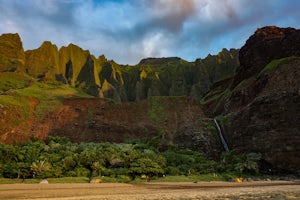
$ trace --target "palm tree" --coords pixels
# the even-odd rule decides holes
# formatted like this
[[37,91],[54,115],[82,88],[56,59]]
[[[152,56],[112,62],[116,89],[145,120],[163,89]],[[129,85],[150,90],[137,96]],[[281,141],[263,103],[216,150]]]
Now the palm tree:
[[45,160],[39,160],[35,162],[33,162],[30,166],[30,168],[34,175],[39,175],[48,170],[51,168],[51,164],[49,163]]

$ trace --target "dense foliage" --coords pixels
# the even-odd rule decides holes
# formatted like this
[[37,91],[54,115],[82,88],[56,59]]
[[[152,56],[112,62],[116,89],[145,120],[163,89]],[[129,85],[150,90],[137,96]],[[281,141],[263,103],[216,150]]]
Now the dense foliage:
[[166,175],[186,175],[229,172],[240,173],[257,173],[258,168],[257,161],[261,158],[256,154],[241,155],[239,156],[228,153],[223,155],[220,161],[209,160],[199,153],[187,149],[181,150],[169,149],[163,152],[159,152],[153,147],[139,141],[138,142],[117,144],[105,143],[98,144],[96,143],[82,143],[78,144],[72,143],[66,138],[50,137],[47,142],[37,140],[33,140],[26,144],[20,145],[16,145],[0,144],[0,177],[11,178],[38,178],[61,177],[80,177],[84,176],[90,178],[104,176],[130,180],[143,176],[150,177]]

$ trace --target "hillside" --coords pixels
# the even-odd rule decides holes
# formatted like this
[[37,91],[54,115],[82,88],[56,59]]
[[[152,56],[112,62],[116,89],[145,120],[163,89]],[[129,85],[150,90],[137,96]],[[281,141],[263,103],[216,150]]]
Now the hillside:
[[216,158],[224,151],[212,119],[216,117],[222,125],[229,148],[235,152],[262,153],[261,168],[287,171],[298,174],[300,165],[299,154],[299,128],[300,111],[299,98],[300,30],[291,28],[265,27],[257,30],[240,50],[223,50],[217,55],[209,55],[203,59],[198,59],[194,62],[189,62],[177,57],[161,58],[144,58],[136,66],[120,65],[102,55],[97,58],[74,44],[59,48],[50,42],[45,42],[37,49],[24,51],[19,34],[3,34],[0,38],[1,54],[0,67],[0,142],[15,144],[26,142],[32,138],[47,139],[50,135],[66,136],[75,142],[91,141],[98,142],[121,142],[138,139],[151,142],[160,150],[168,148],[188,148],[201,152],[207,156]]

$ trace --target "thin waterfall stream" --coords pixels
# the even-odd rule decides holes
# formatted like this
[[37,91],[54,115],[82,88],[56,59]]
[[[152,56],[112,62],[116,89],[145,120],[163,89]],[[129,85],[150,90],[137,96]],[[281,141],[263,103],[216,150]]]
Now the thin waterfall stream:
[[215,118],[214,117],[214,122],[217,128],[219,135],[220,138],[224,148],[226,152],[229,152],[229,149],[224,137],[222,133],[222,131],[219,124]]

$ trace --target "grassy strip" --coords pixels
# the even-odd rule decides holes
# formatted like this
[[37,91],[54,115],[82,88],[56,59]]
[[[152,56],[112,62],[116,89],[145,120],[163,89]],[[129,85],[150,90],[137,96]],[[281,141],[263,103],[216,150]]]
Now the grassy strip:
[[219,89],[216,93],[215,91],[215,94],[207,99],[205,98],[207,97],[205,97],[200,100],[201,104],[206,104],[211,103],[211,102],[219,99],[223,96],[225,95],[227,96],[231,94],[230,88],[229,90],[227,87],[227,89],[223,91],[219,91]]
[[300,60],[300,57],[292,56],[291,57],[287,57],[279,59],[274,60],[272,61],[264,67],[264,68],[260,73],[259,75],[268,71],[272,70],[285,63],[293,60]]
[[[150,180],[152,182],[198,182],[221,181],[228,181],[231,179],[239,178],[238,174],[227,173],[221,174],[209,173],[211,174],[194,175],[184,176],[186,175],[171,176],[159,177],[155,177]],[[136,178],[135,180],[131,180],[128,176],[120,177],[96,177],[92,180],[99,179],[103,183],[142,183],[147,181],[146,179]],[[53,183],[89,183],[89,178],[85,177],[64,177],[60,178],[47,178],[47,180],[50,184]],[[16,184],[20,183],[31,184],[35,184],[40,183],[43,179],[18,179],[0,178],[0,184]],[[279,177],[265,176],[261,176],[255,177],[247,176],[243,176],[244,179],[249,178],[260,180],[269,179],[276,179]]]
[[165,108],[162,101],[160,97],[158,97],[154,96],[156,97],[151,97],[151,105],[148,111],[148,114],[149,118],[156,122],[160,123],[164,121],[165,119]]
[[0,94],[2,94],[8,91],[18,89],[25,88],[27,85],[30,79],[26,76],[18,73],[12,72],[2,72],[4,73],[0,73]]
[[41,120],[49,113],[53,111],[57,108],[58,108],[61,103],[61,100],[65,98],[74,97],[80,97],[84,98],[91,97],[67,85],[60,84],[56,83],[42,83],[36,82],[30,87],[21,90],[17,90],[16,93],[21,96],[25,97],[29,97],[37,99],[39,103],[36,108],[35,113],[35,117],[37,120]]

